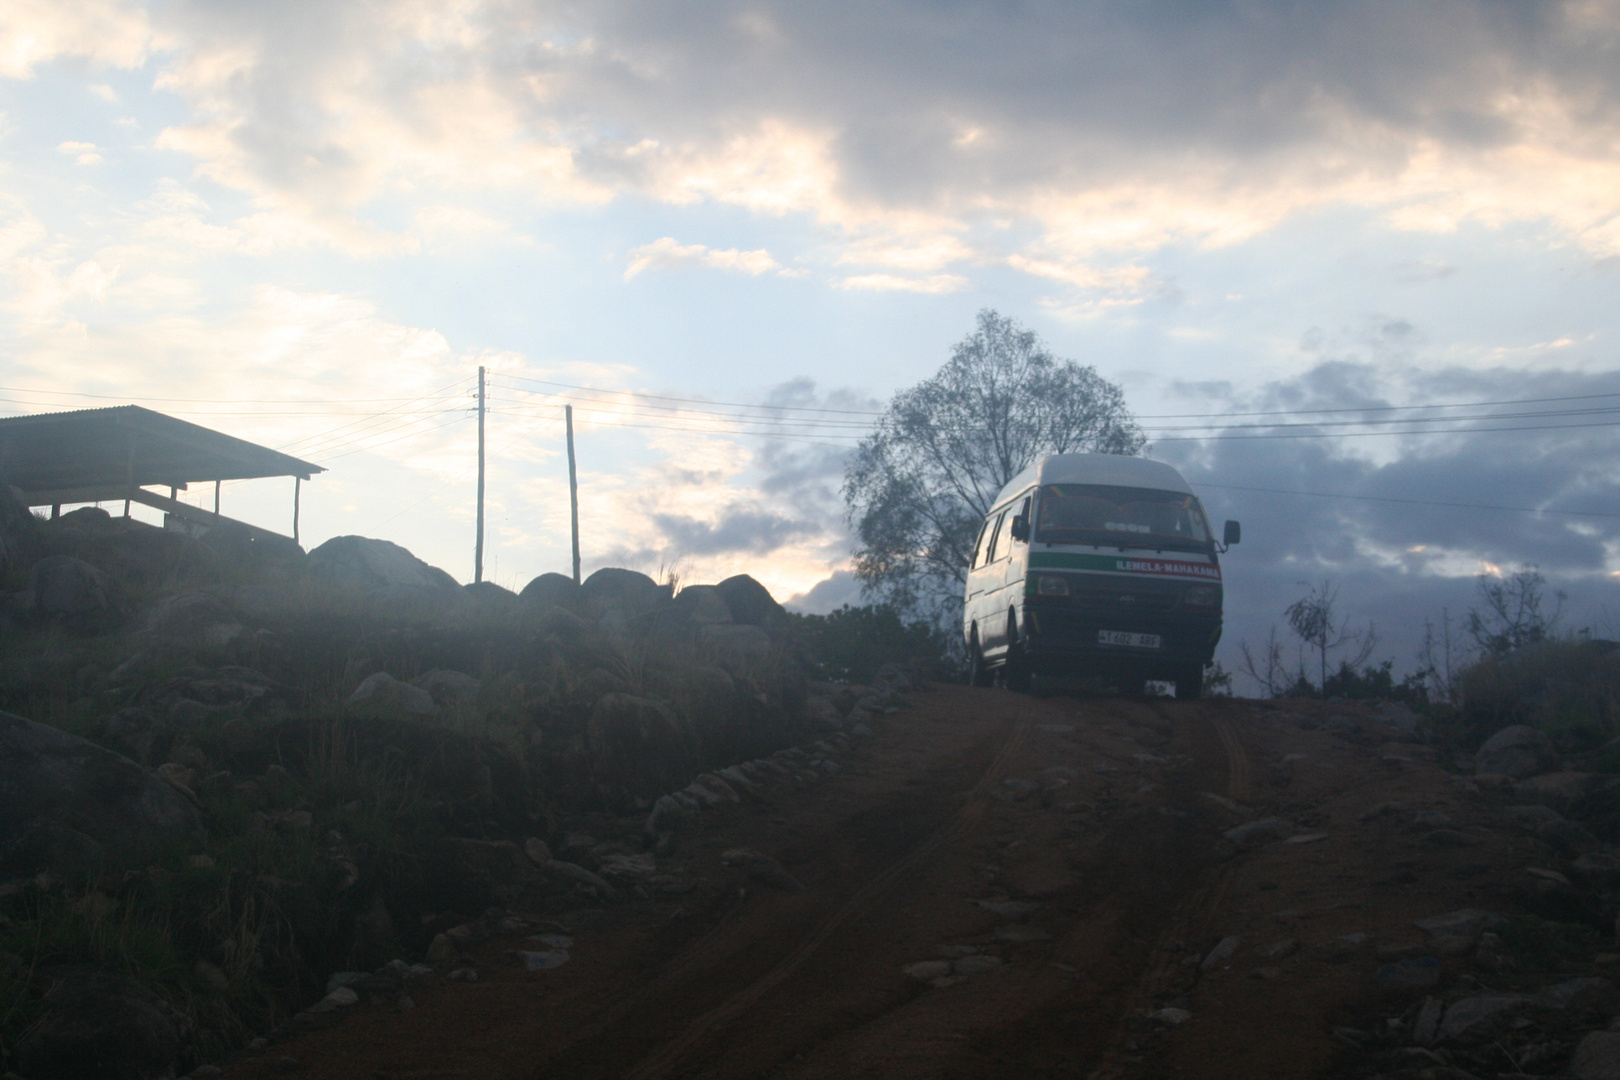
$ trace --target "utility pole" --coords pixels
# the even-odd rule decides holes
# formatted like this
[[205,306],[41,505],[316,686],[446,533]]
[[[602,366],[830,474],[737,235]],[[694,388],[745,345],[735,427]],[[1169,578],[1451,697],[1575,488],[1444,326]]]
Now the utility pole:
[[478,370],[477,408],[478,412],[478,470],[476,496],[476,529],[474,582],[478,583],[482,581],[484,538],[485,455],[485,367],[481,365]]
[[580,554],[577,479],[571,404],[565,404],[566,439],[569,474],[573,569],[573,578],[576,585],[580,584]]

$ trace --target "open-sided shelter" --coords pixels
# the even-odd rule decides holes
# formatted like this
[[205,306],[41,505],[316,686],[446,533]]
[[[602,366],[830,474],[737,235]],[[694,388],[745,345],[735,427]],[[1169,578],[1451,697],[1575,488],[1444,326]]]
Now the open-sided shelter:
[[[279,477],[294,477],[292,539],[297,542],[300,484],[325,469],[275,450],[139,406],[124,406],[0,418],[0,477],[21,493],[28,507],[53,506],[53,516],[66,504],[124,500],[126,518],[132,501],[165,511],[167,526],[205,529],[224,524],[270,539],[287,539],[279,534],[219,515],[219,484],[225,480]],[[175,495],[193,484],[211,482],[215,485],[214,512],[180,502]],[[145,489],[152,486],[169,488],[168,497]]]

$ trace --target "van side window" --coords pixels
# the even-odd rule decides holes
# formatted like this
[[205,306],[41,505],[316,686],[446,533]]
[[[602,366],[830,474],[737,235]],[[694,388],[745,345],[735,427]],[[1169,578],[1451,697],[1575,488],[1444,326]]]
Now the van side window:
[[987,528],[986,533],[988,544],[984,557],[984,564],[994,561],[998,556],[1002,546],[998,542],[1002,530],[1001,525],[1005,515],[1003,515],[994,519],[994,524]]
[[992,557],[996,559],[1006,557],[1011,553],[1013,544],[1011,533],[1013,520],[1017,512],[1017,506],[1007,508],[1003,514],[998,527]]
[[981,527],[980,533],[976,541],[970,569],[977,569],[983,566],[989,561],[988,554],[989,545],[994,533],[995,518],[989,518]]

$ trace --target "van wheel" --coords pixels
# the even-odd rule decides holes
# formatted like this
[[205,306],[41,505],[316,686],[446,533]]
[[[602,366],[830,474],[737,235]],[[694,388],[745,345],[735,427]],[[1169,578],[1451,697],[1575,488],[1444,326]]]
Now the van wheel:
[[1010,613],[1008,619],[1008,649],[1003,671],[1005,684],[1008,689],[1018,693],[1029,693],[1032,687],[1033,680],[1023,643],[1019,638],[1015,616]]
[[969,680],[971,685],[977,687],[989,687],[994,685],[995,677],[994,671],[986,666],[978,640],[976,626],[972,633],[969,646]]
[[1203,670],[1202,665],[1188,667],[1179,672],[1175,681],[1175,697],[1179,700],[1195,700],[1201,697],[1203,685]]

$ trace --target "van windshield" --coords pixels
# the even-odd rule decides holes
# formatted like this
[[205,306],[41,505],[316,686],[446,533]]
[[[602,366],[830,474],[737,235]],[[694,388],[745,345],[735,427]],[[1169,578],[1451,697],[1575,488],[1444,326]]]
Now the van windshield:
[[1206,551],[1211,547],[1210,533],[1201,507],[1194,496],[1171,491],[1098,485],[1054,484],[1041,487],[1035,540],[1039,543],[1078,543],[1123,547],[1146,547]]

